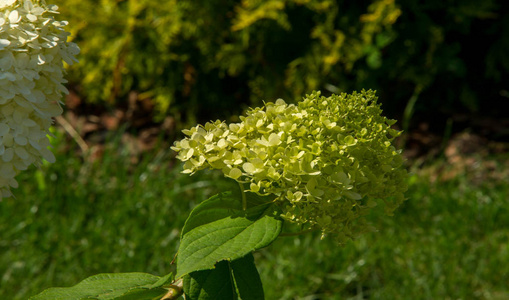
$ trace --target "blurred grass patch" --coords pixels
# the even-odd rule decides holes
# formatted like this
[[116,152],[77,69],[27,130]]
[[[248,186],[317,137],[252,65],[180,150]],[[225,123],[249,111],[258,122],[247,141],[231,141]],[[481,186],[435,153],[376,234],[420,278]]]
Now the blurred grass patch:
[[39,169],[33,168],[19,175],[20,188],[15,190],[16,199],[7,199],[0,203],[0,284],[1,299],[25,299],[51,286],[70,286],[95,273],[140,271],[162,275],[169,273],[174,267],[170,264],[177,250],[180,229],[192,208],[198,203],[217,191],[222,186],[216,181],[225,181],[219,174],[205,172],[192,177],[179,175],[179,168],[170,168],[170,149],[145,155],[135,167],[130,162],[132,157],[120,143],[110,142],[102,155],[94,160],[86,160],[70,151],[57,151],[57,163],[44,165]]
[[509,210],[507,203],[509,196],[509,187],[502,182],[490,187],[471,185],[463,175],[446,182],[430,182],[428,178],[421,178],[415,175],[410,179],[410,188],[407,193],[408,201],[390,218],[381,213],[370,215],[379,232],[365,235],[355,242],[340,248],[328,239],[320,241],[318,236],[309,236],[280,239],[258,255],[259,268],[266,285],[267,299],[508,299],[509,257]]
[[[165,150],[147,154],[135,165],[131,165],[131,157],[124,147],[114,141],[107,144],[103,156],[91,161],[63,148],[57,148],[57,163],[44,165],[39,169],[32,169],[19,175],[20,188],[14,190],[17,198],[0,201],[0,294],[2,299],[25,299],[49,287],[74,285],[85,278],[96,273],[142,271],[161,276],[175,269],[171,262],[177,249],[180,230],[191,209],[198,203],[216,192],[227,189],[230,183],[215,172],[201,172],[191,177],[179,173],[181,166],[170,167],[171,153]],[[509,186],[502,181],[472,184],[468,177],[461,174],[452,179],[431,181],[427,176],[412,175],[407,196],[409,200],[391,217],[385,216],[382,210],[369,216],[380,232],[365,235],[356,241],[339,248],[331,239],[320,240],[319,233],[293,237],[282,237],[255,256],[268,299],[509,299],[509,206]]]

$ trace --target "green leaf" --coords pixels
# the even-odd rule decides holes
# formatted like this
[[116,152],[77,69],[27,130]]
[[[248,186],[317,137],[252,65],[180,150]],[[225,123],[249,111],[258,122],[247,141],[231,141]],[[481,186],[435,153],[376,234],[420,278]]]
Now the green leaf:
[[222,260],[233,260],[242,257],[255,250],[265,247],[278,237],[281,231],[282,221],[279,217],[281,211],[271,202],[272,198],[259,196],[252,193],[246,193],[247,210],[243,210],[240,195],[235,196],[230,192],[216,195],[203,202],[193,210],[184,226],[177,261],[177,278],[192,272],[201,270],[212,269],[216,263]]
[[[213,196],[198,205],[190,214],[182,230],[181,237],[191,230],[202,225],[215,221],[221,218],[225,218],[231,216],[233,212],[238,212],[242,210],[241,192],[232,193],[234,192],[225,192]],[[273,202],[273,197],[267,196],[261,196],[248,192],[245,193],[247,205],[247,208],[251,208],[263,205],[269,205]]]
[[376,50],[370,53],[366,58],[367,65],[372,69],[377,69],[381,67],[382,63],[381,53],[377,48]]
[[123,300],[150,300],[162,297],[167,291],[162,286],[171,282],[173,277],[172,274],[160,277],[144,273],[111,273],[109,274],[100,274],[92,276],[71,287],[63,288],[50,288],[37,295],[30,298],[30,300],[76,300],[87,299],[108,300],[112,299]]
[[184,276],[184,291],[186,295],[186,299],[195,300],[211,300],[215,299],[220,300],[238,299],[247,300],[259,300],[264,299],[264,294],[262,284],[257,270],[254,264],[254,259],[251,252],[245,256],[232,262],[226,261],[222,261],[216,264],[215,269],[196,271]]
[[196,271],[184,276],[183,288],[187,299],[194,300],[210,300],[214,299],[223,300],[237,300],[236,290],[231,275],[230,266],[228,261],[222,261],[217,263],[215,269],[209,270]]
[[230,263],[231,268],[236,285],[238,294],[242,300],[257,300],[264,299],[264,293],[262,283],[258,272],[254,263],[254,258],[251,253],[241,258],[236,260],[235,260]]
[[152,289],[141,288],[137,289],[134,289],[127,292],[119,296],[115,296],[114,298],[97,298],[100,299],[104,299],[127,300],[152,300],[159,299],[169,291],[167,290],[162,288]]

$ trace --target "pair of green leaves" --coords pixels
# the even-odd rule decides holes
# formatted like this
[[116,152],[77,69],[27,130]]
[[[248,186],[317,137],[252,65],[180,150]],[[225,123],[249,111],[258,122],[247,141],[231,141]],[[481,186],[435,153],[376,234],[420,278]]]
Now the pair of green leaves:
[[262,285],[251,252],[266,246],[276,239],[281,232],[282,222],[279,217],[280,212],[272,202],[270,197],[261,197],[252,193],[246,193],[246,210],[243,210],[239,195],[235,196],[228,192],[212,197],[195,208],[187,220],[182,232],[182,237],[177,260],[177,278],[184,275],[184,291],[189,299],[251,299],[255,300],[264,298]]
[[246,209],[242,209],[241,195],[225,192],[212,197],[202,203],[194,209],[187,220],[182,232],[181,241],[177,258],[177,275],[169,274],[163,277],[142,273],[100,274],[88,278],[73,287],[65,288],[51,288],[30,299],[33,300],[77,299],[120,300],[136,299],[141,300],[149,300],[161,299],[167,293],[171,283],[176,279],[183,278],[183,288],[187,299],[197,300],[216,299],[239,299],[255,300],[264,298],[262,284],[255,266],[252,252],[268,245],[281,233],[282,221],[279,217],[280,212],[269,197],[263,197],[250,193],[246,194]]

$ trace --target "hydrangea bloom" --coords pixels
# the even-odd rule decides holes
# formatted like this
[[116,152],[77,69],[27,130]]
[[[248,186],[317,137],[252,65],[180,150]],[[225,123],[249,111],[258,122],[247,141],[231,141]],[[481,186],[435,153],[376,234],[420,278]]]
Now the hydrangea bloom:
[[363,91],[359,93],[336,95],[324,98],[318,91],[309,95],[296,105],[286,103],[280,99],[273,103],[266,103],[264,107],[249,110],[246,115],[239,118],[243,122],[228,124],[218,121],[182,131],[187,137],[175,143],[172,149],[178,152],[177,158],[185,162],[183,172],[191,174],[204,168],[219,169],[227,176],[249,186],[248,191],[263,195],[272,194],[284,210],[283,217],[287,220],[314,228],[319,227],[323,234],[332,233],[342,242],[372,228],[368,225],[363,217],[376,203],[373,199],[383,199],[388,214],[403,202],[407,175],[400,152],[390,142],[401,133],[389,127],[396,122],[382,116],[373,91]]
[[0,0],[0,199],[11,196],[10,186],[16,188],[18,184],[14,177],[20,171],[25,169],[32,164],[39,165],[42,158],[52,163],[55,159],[52,152],[48,150],[49,142],[47,136],[53,118],[61,113],[61,95],[68,92],[62,84],[66,82],[63,76],[63,61],[71,65],[77,60],[73,57],[79,53],[79,48],[73,43],[67,42],[68,33],[63,29],[67,22],[63,21],[56,21],[52,16],[57,13],[57,7],[53,5],[45,5],[43,1],[17,0]]

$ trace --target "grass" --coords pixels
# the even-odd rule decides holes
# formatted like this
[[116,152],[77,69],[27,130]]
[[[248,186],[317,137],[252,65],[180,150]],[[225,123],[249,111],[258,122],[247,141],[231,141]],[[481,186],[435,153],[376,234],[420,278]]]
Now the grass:
[[130,164],[130,156],[121,148],[113,145],[106,150],[102,159],[92,162],[85,162],[75,155],[63,152],[57,153],[58,163],[45,165],[39,170],[33,169],[19,175],[20,188],[15,190],[16,199],[7,199],[0,202],[0,299],[25,299],[51,286],[70,286],[95,273],[140,271],[162,275],[169,273],[172,269],[171,262],[178,246],[179,231],[193,206],[221,188],[215,185],[217,174],[206,174],[192,177],[179,175],[179,171],[169,167],[168,151],[146,156],[134,169]]
[[[118,143],[111,142],[100,160],[84,160],[63,148],[57,150],[57,163],[30,170],[19,175],[20,188],[15,190],[16,198],[0,201],[0,299],[25,299],[49,287],[74,285],[84,278],[97,273],[138,271],[163,275],[175,269],[171,263],[178,246],[179,231],[191,209],[198,203],[217,192],[228,188],[228,183],[217,173],[203,172],[192,177],[179,174],[178,167],[170,168],[169,150],[147,155],[134,167],[129,163],[131,158]],[[381,212],[372,214],[370,218],[379,230],[339,248],[331,239],[320,240],[318,235],[311,234],[295,237],[283,237],[255,255],[268,299],[509,299],[509,186],[502,182],[473,184],[463,175],[450,180],[431,182],[428,178],[415,175],[410,179],[409,200],[390,218]]]
[[363,237],[341,248],[336,246],[329,240],[319,241],[317,237],[309,236],[287,240],[281,239],[260,253],[259,267],[266,282],[278,283],[267,286],[268,299],[509,299],[509,210],[507,203],[509,188],[503,184],[490,188],[472,186],[461,177],[446,183],[434,183],[414,177],[407,196],[411,199],[391,218],[378,214],[371,216],[380,231]]

